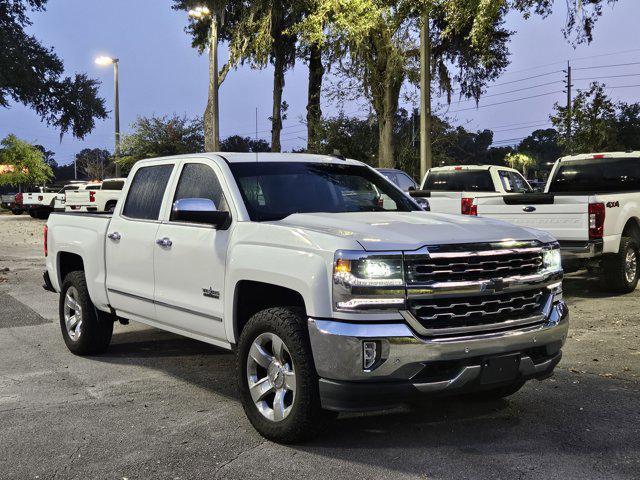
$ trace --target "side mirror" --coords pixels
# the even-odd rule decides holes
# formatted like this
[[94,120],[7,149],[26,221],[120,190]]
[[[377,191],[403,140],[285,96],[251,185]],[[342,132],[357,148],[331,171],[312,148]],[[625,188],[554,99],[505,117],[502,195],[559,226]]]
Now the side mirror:
[[416,187],[412,185],[408,187],[408,190],[409,192],[417,190],[416,189]]
[[186,198],[175,201],[173,205],[171,215],[171,221],[205,224],[210,225],[217,229],[225,229],[229,227],[231,219],[230,213],[226,211],[218,211],[213,201],[209,199],[199,198]]

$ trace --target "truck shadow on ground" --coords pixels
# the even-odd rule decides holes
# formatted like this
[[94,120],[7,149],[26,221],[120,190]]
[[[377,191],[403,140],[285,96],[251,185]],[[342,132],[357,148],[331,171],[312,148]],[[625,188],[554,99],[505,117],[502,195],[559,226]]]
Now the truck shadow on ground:
[[[425,401],[405,409],[369,414],[342,414],[335,420],[328,421],[322,434],[307,444],[287,447],[272,446],[268,451],[283,448],[325,458],[329,461],[355,462],[405,473],[451,476],[452,459],[460,458],[471,478],[503,478],[522,473],[516,466],[510,466],[509,454],[536,466],[536,475],[547,473],[553,477],[569,463],[574,476],[586,471],[600,478],[611,472],[635,474],[640,470],[640,439],[637,428],[640,406],[639,386],[594,376],[576,376],[560,369],[554,379],[543,382],[531,382],[509,400],[481,403],[451,399]],[[119,364],[134,364],[144,368],[161,371],[182,381],[189,382],[220,396],[239,401],[236,388],[234,355],[221,349],[196,341],[153,329],[115,333],[112,346],[106,354],[93,358],[97,361]],[[245,428],[249,422],[242,416],[228,420],[244,423]],[[246,434],[259,440],[252,428],[246,428]],[[540,458],[547,455],[550,460],[540,466]],[[245,455],[268,455],[259,450]]]
[[599,279],[589,274],[583,272],[566,275],[563,284],[563,291],[565,298],[569,299],[573,298],[584,299],[602,299],[613,298],[628,295],[632,295],[635,293],[627,294],[622,294],[606,291],[601,284]]

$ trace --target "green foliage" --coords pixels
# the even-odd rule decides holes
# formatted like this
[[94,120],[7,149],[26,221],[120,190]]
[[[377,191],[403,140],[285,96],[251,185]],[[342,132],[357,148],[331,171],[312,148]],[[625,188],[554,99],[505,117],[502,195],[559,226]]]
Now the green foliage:
[[518,170],[522,172],[525,177],[527,176],[527,173],[530,168],[536,165],[536,160],[532,157],[524,153],[517,153],[513,152],[506,155],[505,159],[505,163],[511,167]]
[[183,154],[203,152],[204,147],[203,123],[201,118],[193,119],[172,115],[174,116],[150,117],[139,117],[131,126],[132,133],[124,136],[121,146],[122,157],[118,160],[124,171],[129,171],[135,162],[142,159]]
[[77,138],[83,138],[92,131],[95,125],[95,119],[102,119],[107,117],[103,99],[98,97],[98,82],[82,74],[77,74],[73,77],[62,77],[64,70],[63,62],[51,49],[41,44],[36,38],[25,31],[32,24],[27,14],[31,11],[43,11],[47,0],[0,0],[0,107],[8,107],[11,101],[23,104],[31,108],[48,124],[60,130],[61,135],[69,131]]
[[115,171],[115,166],[112,155],[108,150],[96,148],[85,148],[75,155],[76,163],[76,167],[78,171],[89,179],[102,179],[107,178],[113,175]]
[[221,141],[220,148],[221,152],[269,152],[271,148],[268,142],[262,139],[253,139],[249,137],[244,137],[237,135],[232,135]]
[[[569,122],[569,112],[566,106],[554,105],[555,115],[551,116],[552,123],[558,130],[560,134],[560,142],[566,153],[580,153],[627,150],[640,148],[640,104],[614,103],[605,92],[605,85],[594,82],[588,90],[580,91],[573,100],[570,123]],[[568,137],[569,124],[571,129],[571,138]]]
[[539,172],[545,172],[550,170],[550,163],[554,162],[563,154],[563,150],[560,144],[560,137],[558,131],[553,128],[535,130],[527,137],[521,141],[516,150],[535,158],[536,162],[535,170]]
[[13,186],[24,185],[32,185],[43,184],[50,180],[53,176],[52,168],[44,162],[43,154],[41,150],[25,141],[19,139],[14,135],[10,134],[0,142],[0,165],[8,169],[4,173],[0,173],[0,186],[9,185]]

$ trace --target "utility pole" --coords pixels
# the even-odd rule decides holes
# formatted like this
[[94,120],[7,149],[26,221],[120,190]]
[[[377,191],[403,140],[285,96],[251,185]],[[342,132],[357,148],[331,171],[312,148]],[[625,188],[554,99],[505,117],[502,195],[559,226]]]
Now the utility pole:
[[567,126],[566,124],[567,132],[567,144],[571,143],[572,129],[572,68],[569,61],[567,63],[567,100]]
[[431,143],[431,89],[431,47],[430,36],[429,15],[426,10],[422,17],[420,35],[420,54],[421,70],[420,87],[421,91],[420,112],[420,182],[424,177],[428,169],[433,166]]

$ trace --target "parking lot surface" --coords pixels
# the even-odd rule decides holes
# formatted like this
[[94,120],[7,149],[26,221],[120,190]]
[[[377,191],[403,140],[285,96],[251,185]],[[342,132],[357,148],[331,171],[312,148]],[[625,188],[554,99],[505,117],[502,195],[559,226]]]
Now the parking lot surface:
[[236,393],[233,355],[215,347],[136,324],[116,325],[111,349],[104,355],[81,358],[68,353],[59,332],[57,296],[41,289],[44,264],[41,243],[43,221],[0,214],[0,478],[14,479],[192,479],[196,478],[423,479],[640,479],[640,290],[620,297],[601,292],[596,281],[574,274],[565,281],[565,294],[571,310],[571,330],[562,361],[552,379],[528,384],[510,399],[481,404],[462,400],[430,401],[401,410],[363,415],[339,415],[318,438],[301,446],[283,446],[266,441],[253,430],[242,410]]

